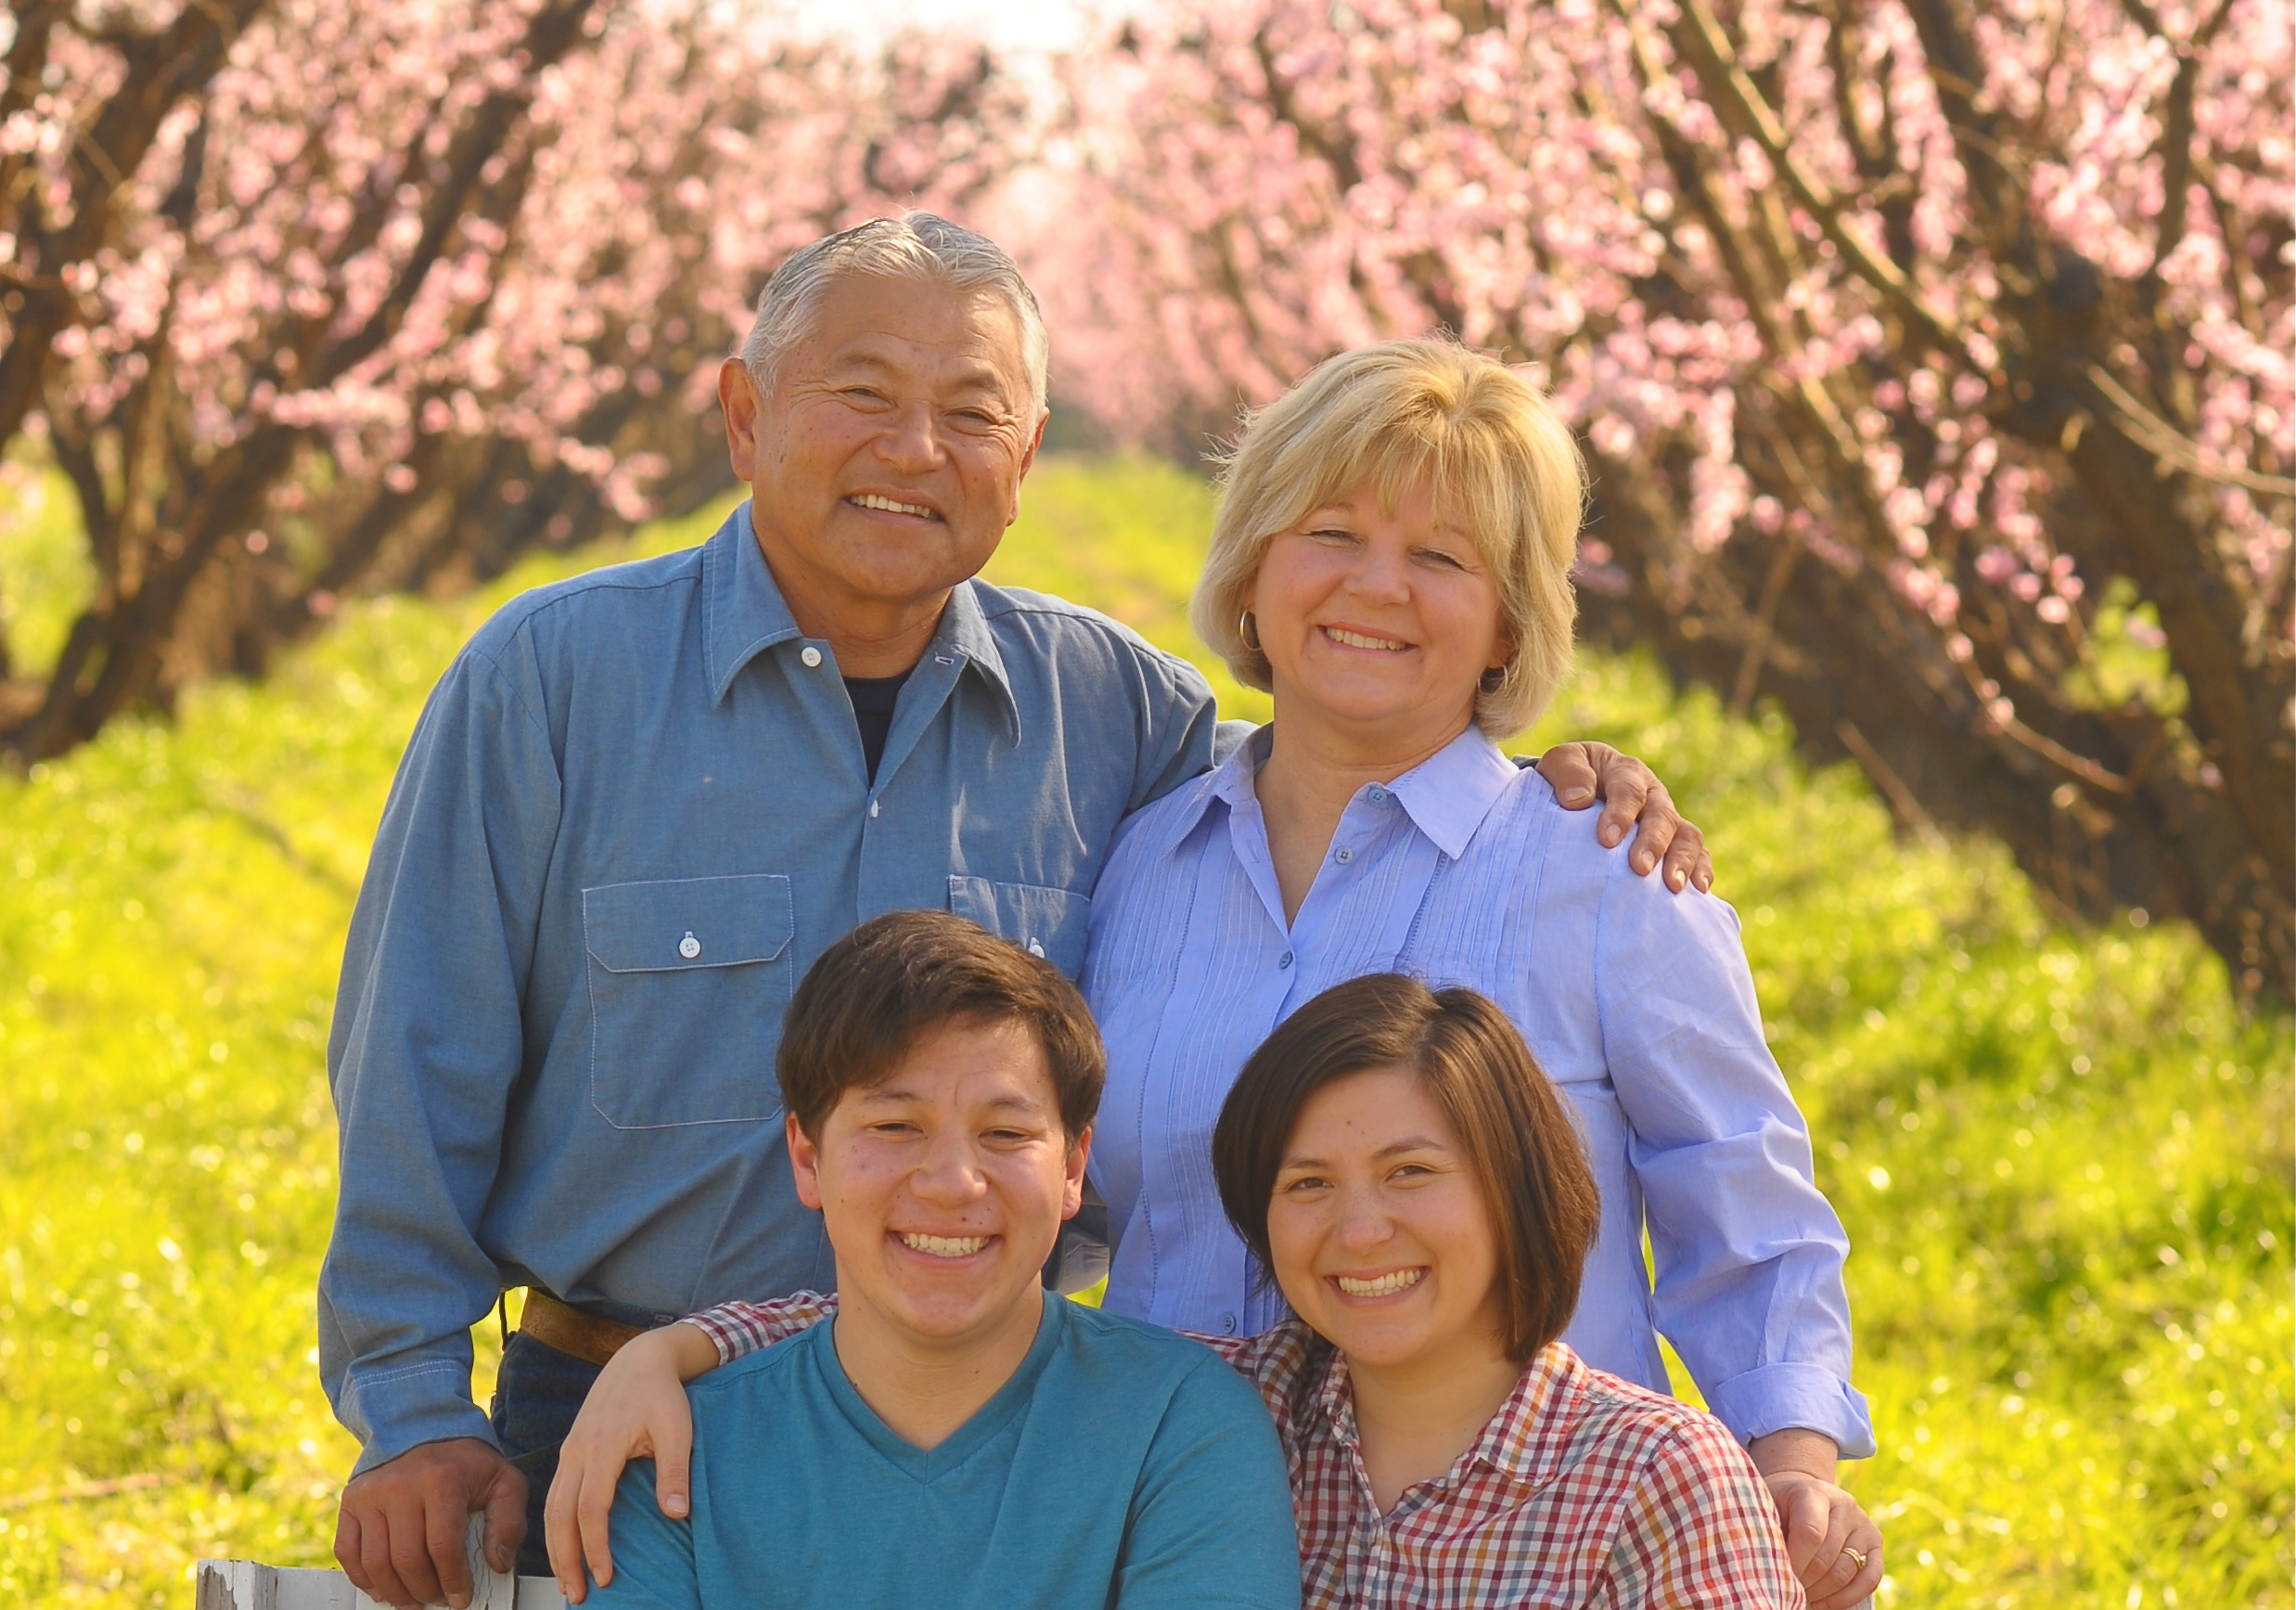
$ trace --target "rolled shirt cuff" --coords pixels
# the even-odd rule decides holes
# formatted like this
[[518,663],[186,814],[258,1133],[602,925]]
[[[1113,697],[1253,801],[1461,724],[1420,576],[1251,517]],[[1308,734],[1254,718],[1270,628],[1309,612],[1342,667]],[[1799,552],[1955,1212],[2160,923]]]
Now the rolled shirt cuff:
[[1832,1438],[1843,1459],[1867,1459],[1877,1452],[1868,1404],[1864,1395],[1829,1369],[1807,1363],[1782,1363],[1751,1370],[1721,1383],[1702,1387],[1709,1408],[1743,1444],[1783,1429],[1806,1429]]
[[352,1473],[354,1476],[423,1444],[462,1437],[475,1438],[499,1448],[488,1417],[470,1400],[468,1365],[442,1360],[353,1376],[346,1384],[340,1407],[343,1423],[362,1439],[363,1449]]

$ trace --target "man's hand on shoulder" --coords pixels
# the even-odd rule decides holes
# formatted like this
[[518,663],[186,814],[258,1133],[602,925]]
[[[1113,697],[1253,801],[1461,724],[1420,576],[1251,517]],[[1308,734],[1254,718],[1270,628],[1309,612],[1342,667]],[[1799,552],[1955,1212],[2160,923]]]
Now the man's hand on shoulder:
[[353,1478],[343,1491],[333,1552],[354,1586],[371,1598],[402,1607],[443,1604],[464,1610],[474,1597],[465,1544],[470,1513],[484,1511],[486,1558],[496,1571],[511,1570],[525,1527],[526,1479],[492,1445],[475,1438],[455,1438],[419,1446]]
[[1621,844],[1631,828],[1636,833],[1629,861],[1636,874],[1648,874],[1663,860],[1665,885],[1677,894],[1689,885],[1709,893],[1713,880],[1713,867],[1700,831],[1676,812],[1667,790],[1646,764],[1600,742],[1572,741],[1551,746],[1539,759],[1536,769],[1554,790],[1559,805],[1573,810],[1587,808],[1598,800],[1605,805],[1597,828],[1598,841],[1607,847]]

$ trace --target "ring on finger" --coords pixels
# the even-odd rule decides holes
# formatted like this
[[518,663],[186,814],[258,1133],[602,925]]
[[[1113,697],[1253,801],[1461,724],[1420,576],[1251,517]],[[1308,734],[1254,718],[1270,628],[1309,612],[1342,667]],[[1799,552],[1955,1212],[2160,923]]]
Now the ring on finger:
[[1843,1552],[1852,1561],[1855,1569],[1860,1572],[1864,1571],[1867,1563],[1867,1554],[1854,1548],[1845,1546]]

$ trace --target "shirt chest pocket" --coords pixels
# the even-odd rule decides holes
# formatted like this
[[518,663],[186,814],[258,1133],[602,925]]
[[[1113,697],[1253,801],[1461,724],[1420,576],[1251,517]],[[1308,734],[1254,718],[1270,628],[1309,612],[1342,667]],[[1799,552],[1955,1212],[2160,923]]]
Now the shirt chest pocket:
[[769,1119],[782,1110],[772,1057],[794,985],[792,887],[787,876],[760,874],[609,884],[583,890],[583,913],[592,1016],[592,1100],[598,1113],[619,1129]]
[[1060,889],[953,875],[949,878],[949,910],[969,920],[994,934],[1050,960],[1064,975],[1074,980],[1082,967],[1090,924],[1090,897]]

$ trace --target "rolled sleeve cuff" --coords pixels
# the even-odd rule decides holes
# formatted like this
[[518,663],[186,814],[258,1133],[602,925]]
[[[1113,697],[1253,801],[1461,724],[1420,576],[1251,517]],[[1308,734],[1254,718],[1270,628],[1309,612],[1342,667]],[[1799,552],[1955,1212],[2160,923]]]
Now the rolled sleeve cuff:
[[1805,1363],[1782,1363],[1751,1370],[1704,1390],[1709,1409],[1743,1444],[1783,1429],[1806,1429],[1832,1438],[1843,1459],[1869,1459],[1877,1450],[1866,1396],[1828,1368]]
[[365,1444],[352,1474],[355,1475],[395,1458],[418,1445],[462,1437],[475,1438],[499,1448],[488,1418],[470,1399],[468,1368],[453,1362],[440,1361],[353,1376],[346,1385],[342,1419]]

